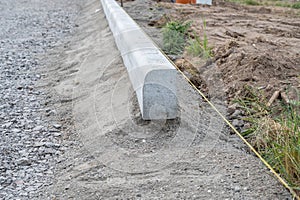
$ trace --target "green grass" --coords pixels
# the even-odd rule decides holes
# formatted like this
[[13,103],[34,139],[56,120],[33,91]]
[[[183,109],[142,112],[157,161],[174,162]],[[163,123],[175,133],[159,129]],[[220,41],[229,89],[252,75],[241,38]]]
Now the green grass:
[[254,0],[244,0],[244,3],[247,5],[251,5],[255,6],[256,5],[260,5],[260,3]]
[[[300,4],[296,3],[291,3],[279,1],[278,1],[274,3],[269,4],[271,3],[266,3],[266,5],[271,5],[279,7],[284,7],[298,9],[300,8]],[[296,7],[299,6],[298,8]]]
[[175,21],[171,21],[169,22],[165,25],[165,29],[170,30],[171,30],[184,34],[186,34],[191,25],[191,22],[187,22]]
[[267,100],[262,93],[257,91],[250,87],[245,87],[245,94],[241,97],[237,99],[237,101],[247,116],[242,120],[250,122],[251,126],[250,128],[242,132],[243,136],[251,143],[273,168],[279,172],[282,176],[296,192],[300,193],[300,111],[299,102],[291,105],[286,105],[282,102],[276,103],[271,107],[267,107]]
[[258,1],[254,0],[229,0],[229,2],[238,3],[238,4],[251,5],[255,6],[260,5],[261,5]]
[[300,9],[300,2],[288,2],[280,0],[264,0],[260,1],[252,0],[229,0],[227,1],[232,2],[240,4],[255,6],[261,5],[262,6],[270,6],[285,7],[297,9]]
[[177,55],[182,53],[184,49],[186,41],[186,34],[191,25],[191,22],[185,22],[187,23],[176,21],[170,21],[172,22],[168,22],[163,28],[163,49],[166,53],[171,54]]
[[297,2],[293,3],[291,7],[295,9],[300,9],[300,2]]
[[200,56],[206,59],[213,57],[212,56],[212,49],[213,48],[209,47],[208,40],[206,32],[206,22],[207,21],[203,20],[203,40],[201,41],[200,37],[194,33],[194,39],[190,39],[189,42],[189,46],[187,46],[187,51],[190,55],[195,56]]
[[173,30],[167,30],[163,32],[163,49],[166,53],[171,54],[177,55],[182,53],[183,50],[185,45],[185,37],[183,33],[177,32]]

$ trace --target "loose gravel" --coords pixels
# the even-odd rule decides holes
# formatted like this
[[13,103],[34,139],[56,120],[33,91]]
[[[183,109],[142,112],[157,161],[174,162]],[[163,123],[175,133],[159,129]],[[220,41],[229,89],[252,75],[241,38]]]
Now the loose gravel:
[[[115,55],[119,55],[98,0],[90,0],[83,2],[79,0],[14,0],[10,1],[0,0],[0,148],[0,199],[151,199],[155,198],[160,199],[289,199],[290,195],[256,158],[250,154],[238,138],[220,130],[217,116],[204,103],[199,105],[203,114],[193,142],[183,156],[159,171],[150,173],[129,173],[109,167],[109,163],[131,164],[128,160],[114,160],[119,162],[106,162],[97,154],[102,147],[96,142],[104,142],[109,140],[100,140],[102,131],[109,137],[116,139],[116,149],[119,145],[131,151],[144,144],[144,151],[139,152],[141,156],[145,156],[153,143],[160,145],[161,140],[172,136],[166,132],[156,137],[130,143],[128,133],[109,128],[117,123],[112,121],[111,105],[107,97],[109,89],[120,80],[119,76],[126,77],[125,69],[120,58],[115,60]],[[194,121],[183,121],[182,125],[190,136]],[[192,103],[199,103],[192,99],[191,90],[182,89],[190,94],[186,99]],[[100,122],[107,126],[95,126],[97,130],[85,128]],[[130,120],[126,121],[124,130],[129,130]],[[215,137],[215,130],[220,131],[220,138]],[[127,105],[127,100],[123,98],[120,105]],[[95,95],[104,101],[94,101]],[[70,38],[74,30],[79,31]],[[70,119],[72,111],[75,119]],[[115,159],[113,154],[109,158]],[[117,62],[112,64],[110,60]],[[198,100],[199,96],[193,96]],[[79,20],[74,20],[79,16]]]
[[36,86],[39,80],[43,78],[44,74],[38,73],[45,65],[41,59],[49,50],[63,43],[64,39],[70,35],[76,26],[75,22],[80,6],[73,1],[67,0],[54,0],[50,1],[34,0],[23,1],[15,0],[6,1],[0,0],[0,118],[0,199],[29,199],[33,195],[41,188],[51,183],[55,163],[59,161],[59,156],[65,148],[60,145],[61,130],[62,126],[58,120],[49,120],[51,115],[55,115],[56,111],[51,108],[46,106],[47,98],[47,94],[40,88]]

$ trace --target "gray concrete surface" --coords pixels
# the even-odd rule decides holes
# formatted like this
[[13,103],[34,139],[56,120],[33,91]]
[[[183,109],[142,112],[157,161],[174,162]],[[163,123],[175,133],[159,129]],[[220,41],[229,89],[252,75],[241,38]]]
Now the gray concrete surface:
[[133,88],[136,93],[143,119],[147,120],[160,119],[175,119],[178,115],[178,102],[176,94],[176,87],[177,75],[176,70],[170,62],[161,52],[152,41],[125,11],[118,5],[116,1],[106,0],[101,0],[108,23],[113,34],[118,48],[120,52],[129,75]]

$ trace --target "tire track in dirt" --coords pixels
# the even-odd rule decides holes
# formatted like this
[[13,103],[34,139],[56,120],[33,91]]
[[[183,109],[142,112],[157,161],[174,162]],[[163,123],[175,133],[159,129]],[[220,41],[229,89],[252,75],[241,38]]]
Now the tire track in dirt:
[[[68,198],[81,199],[224,199],[275,199],[290,198],[290,195],[267,170],[248,150],[236,136],[229,134],[219,116],[205,103],[201,99],[183,79],[178,80],[182,103],[181,118],[172,121],[144,123],[140,119],[135,100],[127,81],[128,77],[107,24],[99,1],[90,0],[82,10],[79,22],[79,30],[70,42],[70,46],[66,50],[58,49],[56,55],[60,54],[61,60],[48,67],[59,69],[51,71],[51,77],[57,77],[60,81],[56,84],[54,93],[59,99],[68,98],[74,100],[60,105],[60,113],[73,113],[73,119],[70,123],[70,129],[66,134],[65,142],[66,148],[64,157],[57,167],[55,184],[45,190],[39,198],[48,197],[55,199],[64,199]],[[136,157],[143,159],[147,162],[150,156],[158,155],[159,151],[169,153],[164,155],[164,159],[150,160],[149,166],[160,166],[152,170],[142,163],[135,162],[133,166],[129,164]],[[118,92],[117,107],[111,108],[112,91],[118,85]],[[222,112],[226,111],[222,101],[215,98],[214,103]],[[164,151],[170,142],[176,139],[176,145],[170,147],[174,151]],[[187,148],[183,142],[185,137],[190,137],[192,141]],[[118,112],[118,109],[124,110],[124,106],[128,113]],[[120,115],[116,120],[113,116],[114,112]],[[69,66],[68,70],[58,71]],[[139,163],[142,170],[137,171]],[[130,118],[125,118],[129,112]]]

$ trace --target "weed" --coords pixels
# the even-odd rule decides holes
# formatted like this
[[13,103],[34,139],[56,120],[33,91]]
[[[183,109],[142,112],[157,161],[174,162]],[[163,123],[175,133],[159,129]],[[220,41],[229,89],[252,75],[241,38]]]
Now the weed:
[[281,7],[285,7],[297,9],[300,9],[300,2],[293,2],[295,3],[279,0],[264,0],[260,1],[252,0],[228,0],[228,1],[241,4],[251,5],[255,6],[259,5],[276,6]]
[[246,95],[245,95],[237,100],[247,115],[244,120],[251,123],[251,127],[243,132],[244,137],[261,153],[268,163],[284,177],[292,188],[300,193],[300,117],[299,113],[300,110],[298,104],[292,106],[283,104],[283,102],[275,105],[271,108],[267,106],[267,100],[262,93],[259,92],[250,87],[245,87]]
[[252,6],[260,5],[260,3],[254,0],[246,0],[243,2],[247,5],[254,5]]
[[166,24],[163,29],[163,50],[170,54],[174,54],[177,55],[181,53],[182,53],[183,50],[185,45],[185,36],[187,32],[191,25],[191,22],[187,22],[185,23],[177,21],[171,21]]
[[260,5],[260,3],[258,1],[254,0],[229,0],[230,2],[242,4],[250,5],[257,6],[255,5]]
[[189,45],[187,48],[187,52],[193,56],[200,56],[203,52],[202,42],[200,41],[200,37],[198,36],[194,33],[194,39],[191,39],[188,41]]
[[177,55],[181,53],[182,53],[183,50],[185,45],[185,37],[183,33],[177,32],[173,30],[167,30],[163,32],[163,50],[169,54],[172,54]]
[[186,34],[191,25],[191,22],[186,22],[186,23],[178,21],[170,21],[172,22],[168,22],[165,27],[165,29],[170,30],[171,30],[184,34]]
[[270,4],[272,5],[280,7],[286,7],[296,9],[300,9],[300,2],[291,3],[287,2],[278,1],[274,4]]
[[295,2],[297,3],[293,3],[291,7],[295,9],[300,9],[300,2]]
[[194,56],[201,56],[206,59],[212,57],[212,53],[211,49],[208,44],[208,40],[206,32],[206,22],[207,21],[203,20],[203,31],[204,29],[203,36],[203,41],[201,41],[200,37],[194,33],[194,39],[190,39],[189,41],[189,45],[187,48],[188,53]]

